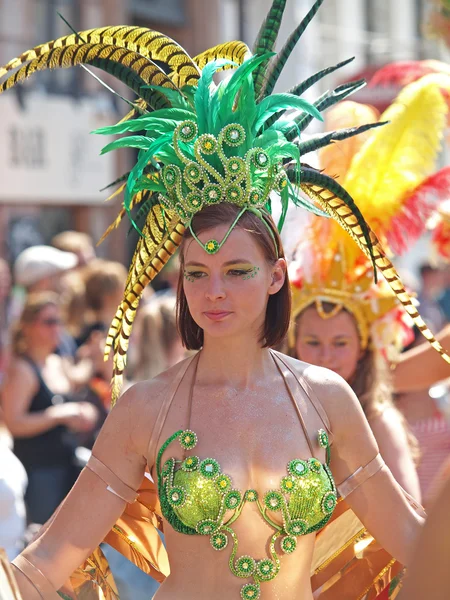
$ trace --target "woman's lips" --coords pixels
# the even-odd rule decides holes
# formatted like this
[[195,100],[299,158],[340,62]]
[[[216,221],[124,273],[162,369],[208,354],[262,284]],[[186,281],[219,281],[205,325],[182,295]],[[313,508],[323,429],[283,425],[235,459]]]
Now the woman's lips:
[[207,311],[203,313],[206,317],[213,321],[220,321],[232,313],[228,311]]

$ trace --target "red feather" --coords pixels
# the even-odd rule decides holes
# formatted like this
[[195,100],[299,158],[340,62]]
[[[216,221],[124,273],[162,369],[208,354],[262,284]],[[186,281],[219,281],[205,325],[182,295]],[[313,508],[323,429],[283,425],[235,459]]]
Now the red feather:
[[388,242],[393,251],[400,254],[408,248],[410,244],[417,240],[424,231],[426,227],[426,222],[436,209],[439,203],[450,198],[450,165],[427,178],[418,186],[404,198],[402,210],[398,217],[393,219],[389,233]]
[[395,86],[402,87],[417,80],[430,73],[438,72],[439,71],[428,65],[422,63],[425,61],[398,61],[386,65],[377,71],[374,74],[369,83],[370,88],[378,85],[381,86]]

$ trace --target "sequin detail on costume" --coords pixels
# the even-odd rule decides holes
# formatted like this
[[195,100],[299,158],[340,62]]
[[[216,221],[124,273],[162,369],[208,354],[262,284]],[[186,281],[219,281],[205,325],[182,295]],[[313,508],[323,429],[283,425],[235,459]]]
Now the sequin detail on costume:
[[[293,459],[286,466],[287,475],[280,480],[280,489],[267,491],[261,495],[254,489],[248,489],[244,493],[234,488],[231,476],[222,472],[220,464],[213,458],[202,459],[193,455],[180,460],[169,458],[161,468],[162,455],[169,445],[178,438],[183,450],[192,450],[198,442],[197,435],[192,430],[181,430],[172,435],[160,448],[157,461],[158,487],[162,513],[176,531],[190,535],[207,535],[214,550],[221,552],[232,542],[232,547],[229,559],[229,568],[235,577],[254,580],[242,586],[240,594],[243,600],[257,600],[261,595],[261,584],[274,579],[280,571],[281,562],[275,548],[278,539],[283,554],[289,554],[295,551],[297,546],[297,537],[309,534],[322,528],[330,519],[337,502],[336,488],[328,465],[330,456],[328,435],[322,428],[318,433],[318,445],[326,451],[327,462],[323,464],[313,456],[307,460]],[[248,555],[238,555],[238,538],[231,525],[241,514],[246,503],[255,503],[266,523],[275,531],[270,538],[268,556],[259,559]],[[282,522],[275,522],[273,515],[277,515]]]

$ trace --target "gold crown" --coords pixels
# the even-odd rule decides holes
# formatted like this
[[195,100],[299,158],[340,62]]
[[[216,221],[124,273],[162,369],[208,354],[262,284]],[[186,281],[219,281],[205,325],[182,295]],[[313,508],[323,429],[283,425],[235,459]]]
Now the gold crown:
[[[358,329],[362,348],[366,349],[370,342],[375,346],[382,346],[399,348],[404,344],[406,331],[408,327],[403,319],[403,313],[391,289],[383,280],[375,284],[371,264],[363,257],[349,269],[345,247],[342,243],[334,254],[329,248],[323,252],[313,253],[311,269],[304,268],[308,265],[293,262],[290,267],[290,276],[292,295],[292,320],[288,335],[288,342],[291,349],[295,347],[296,326],[295,322],[297,318],[307,307],[314,305],[322,319],[332,318],[342,310],[346,310],[354,316]],[[325,312],[323,303],[330,303],[334,305],[333,311]],[[388,314],[391,318],[383,322]]]

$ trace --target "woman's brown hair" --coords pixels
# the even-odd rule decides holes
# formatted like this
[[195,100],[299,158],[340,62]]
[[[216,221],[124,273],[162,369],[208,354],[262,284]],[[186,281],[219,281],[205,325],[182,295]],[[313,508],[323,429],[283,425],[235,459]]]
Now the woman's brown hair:
[[[286,335],[290,323],[291,300],[290,284],[286,273],[284,284],[277,293],[270,295],[267,306],[264,326],[261,334],[260,341],[263,347],[272,347],[278,345]],[[264,224],[261,218],[249,211],[245,211],[235,226],[248,232],[254,239],[262,251],[267,262],[272,265],[280,258],[284,258],[284,253],[279,235],[272,218],[268,215],[264,215]],[[177,326],[184,346],[189,350],[199,350],[203,345],[203,331],[197,324],[191,316],[184,291],[183,283],[184,261],[184,248],[187,240],[192,238],[190,231],[186,229],[181,245],[180,260],[180,273],[177,292]],[[192,228],[197,236],[207,230],[224,224],[231,225],[238,215],[240,208],[233,204],[222,203],[217,205],[206,207],[194,216],[192,223]],[[267,227],[270,227],[270,234]]]
[[11,340],[13,353],[17,356],[23,355],[26,351],[26,342],[24,334],[24,325],[32,323],[37,319],[42,310],[49,306],[59,307],[59,301],[56,293],[44,292],[36,292],[28,295],[19,320],[13,324]]

